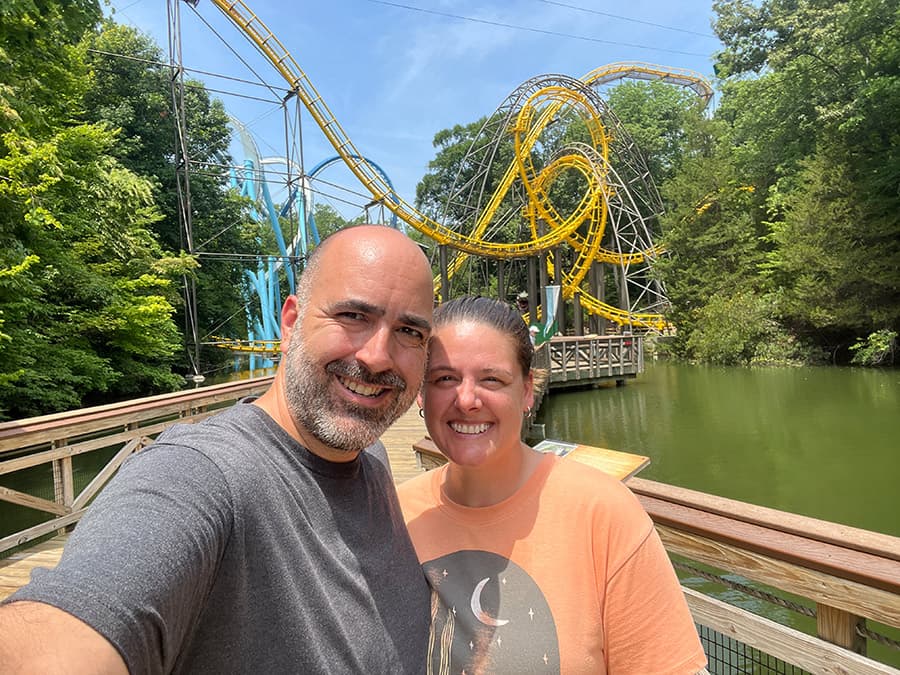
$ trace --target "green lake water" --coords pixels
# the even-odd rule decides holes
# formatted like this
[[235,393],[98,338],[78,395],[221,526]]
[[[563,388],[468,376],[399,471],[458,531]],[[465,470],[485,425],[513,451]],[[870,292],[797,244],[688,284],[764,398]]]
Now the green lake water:
[[[729,368],[654,362],[638,378],[623,385],[571,392],[553,392],[545,399],[536,421],[545,424],[545,437],[579,442],[649,456],[652,463],[639,473],[640,477],[900,537],[900,371],[838,368]],[[685,585],[802,631],[815,635],[815,620],[684,571],[678,574]],[[900,667],[900,652],[869,641],[869,655],[883,662]],[[811,603],[729,573],[723,576],[732,581],[769,591],[810,608]],[[900,640],[900,630],[870,622],[869,627],[893,640]],[[776,672],[739,669],[733,672]]]
[[537,420],[545,424],[546,436],[650,456],[651,464],[640,473],[641,477],[748,502],[893,535],[900,536],[900,371],[839,368],[726,368],[654,362],[637,378],[620,387],[608,387],[567,393],[553,392],[545,399]]

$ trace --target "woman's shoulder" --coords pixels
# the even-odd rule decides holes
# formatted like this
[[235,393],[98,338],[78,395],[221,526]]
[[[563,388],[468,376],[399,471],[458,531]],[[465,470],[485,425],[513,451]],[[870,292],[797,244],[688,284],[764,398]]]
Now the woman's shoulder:
[[564,500],[580,510],[594,510],[608,517],[619,517],[626,516],[642,519],[647,518],[646,514],[635,496],[622,481],[595,467],[589,466],[570,458],[554,458],[552,469],[548,475],[544,491],[553,493],[556,499]]

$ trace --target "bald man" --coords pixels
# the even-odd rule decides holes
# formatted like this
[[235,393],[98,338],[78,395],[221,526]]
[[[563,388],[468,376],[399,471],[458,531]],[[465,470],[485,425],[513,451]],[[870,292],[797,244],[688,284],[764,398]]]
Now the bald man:
[[339,231],[315,249],[298,284],[297,295],[287,298],[282,311],[282,359],[271,388],[257,400],[242,402],[199,424],[173,426],[148,448],[130,458],[92,506],[71,537],[57,569],[38,574],[0,609],[0,673],[420,673],[424,667],[429,618],[429,593],[402,520],[383,445],[376,440],[413,402],[423,377],[432,311],[432,275],[427,259],[408,237],[382,226],[360,226]]

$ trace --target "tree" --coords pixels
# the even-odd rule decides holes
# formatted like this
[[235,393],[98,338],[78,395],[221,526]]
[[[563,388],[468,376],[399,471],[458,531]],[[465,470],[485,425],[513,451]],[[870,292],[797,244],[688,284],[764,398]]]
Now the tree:
[[5,69],[0,144],[0,299],[0,417],[31,415],[73,408],[105,398],[170,389],[181,381],[171,374],[171,359],[179,337],[173,321],[171,278],[188,268],[184,262],[164,256],[150,228],[161,217],[153,202],[150,183],[125,168],[113,155],[118,136],[106,126],[80,123],[77,118],[84,109],[84,92],[91,88],[81,37],[99,18],[99,7],[93,2],[54,3],[14,1],[3,6],[1,63]]
[[759,4],[742,0],[716,3],[716,30],[726,47],[718,57],[717,71],[726,78],[720,116],[731,123],[738,171],[757,189],[768,211],[759,223],[767,228],[768,260],[762,271],[780,298],[784,322],[794,331],[832,349],[846,346],[880,329],[895,331],[900,325],[900,169],[900,135],[895,124],[900,111],[900,16],[895,3],[884,0],[855,0],[833,3],[820,0],[767,0]]
[[623,124],[641,152],[646,157],[650,174],[658,184],[664,183],[678,170],[682,163],[690,130],[702,118],[703,102],[693,92],[659,81],[644,82],[624,82],[609,90],[608,102],[611,109]]

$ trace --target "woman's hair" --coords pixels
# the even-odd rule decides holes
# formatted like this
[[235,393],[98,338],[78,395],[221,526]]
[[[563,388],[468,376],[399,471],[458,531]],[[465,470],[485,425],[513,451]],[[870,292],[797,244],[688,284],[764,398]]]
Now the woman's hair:
[[477,296],[463,296],[443,303],[435,309],[433,317],[433,327],[438,327],[463,321],[472,321],[486,325],[511,338],[516,350],[517,361],[522,371],[523,376],[527,376],[531,368],[534,349],[530,339],[528,328],[520,315],[510,306],[496,299]]

